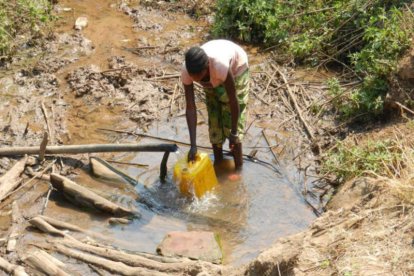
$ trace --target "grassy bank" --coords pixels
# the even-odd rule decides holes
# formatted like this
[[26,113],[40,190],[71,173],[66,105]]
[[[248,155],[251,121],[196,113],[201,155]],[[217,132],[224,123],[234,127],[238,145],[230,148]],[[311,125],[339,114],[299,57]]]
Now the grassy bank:
[[51,11],[52,6],[48,0],[18,0],[12,1],[4,0],[0,0],[0,56],[6,57],[16,52],[18,46],[23,45],[30,42],[33,38],[38,37],[41,31],[52,18]]
[[[358,87],[350,91],[345,91],[334,86],[332,90],[340,100],[336,107],[340,113],[342,119],[347,119],[364,114],[376,116],[382,112],[384,95],[388,89],[387,77],[395,70],[397,59],[409,47],[413,33],[414,19],[412,10],[408,6],[412,1],[392,0],[383,1],[373,0],[290,1],[251,0],[217,0],[217,10],[213,32],[216,37],[225,37],[253,43],[263,43],[267,46],[289,55],[298,62],[317,66],[334,64],[339,65],[346,69],[348,73],[347,78],[355,78],[361,81]],[[336,84],[334,79],[331,84]]]

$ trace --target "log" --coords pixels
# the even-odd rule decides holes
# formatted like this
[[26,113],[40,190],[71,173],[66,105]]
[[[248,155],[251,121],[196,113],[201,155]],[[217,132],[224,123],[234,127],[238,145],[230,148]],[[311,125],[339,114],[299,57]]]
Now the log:
[[48,260],[53,263],[60,268],[62,268],[62,269],[66,267],[66,264],[49,254],[45,251],[38,249],[36,252],[37,254],[43,258]]
[[[205,269],[217,272],[213,275],[219,274],[221,267],[216,265],[200,261],[192,261],[186,258],[174,258],[162,257],[146,253],[137,253],[132,254],[102,246],[96,246],[84,243],[61,231],[56,229],[43,219],[40,215],[29,222],[46,233],[56,234],[57,233],[65,239],[59,239],[47,240],[52,244],[54,249],[63,249],[58,252],[106,269],[110,271],[126,275],[190,275],[196,271],[201,272]],[[71,248],[101,256],[96,259],[90,259],[91,255],[83,253],[78,259],[77,251],[70,249]],[[110,268],[114,264],[118,264],[114,271]],[[40,246],[49,250],[52,248],[44,245]],[[77,229],[77,226],[69,225],[72,229]],[[67,223],[61,223],[64,225]],[[69,254],[65,253],[72,252]]]
[[64,245],[64,246],[83,251],[109,259],[117,262],[121,262],[130,266],[135,267],[142,267],[147,269],[154,270],[167,273],[178,273],[183,271],[189,267],[189,263],[194,264],[194,261],[190,261],[185,258],[179,259],[182,261],[178,263],[163,263],[153,260],[147,258],[142,256],[127,253],[117,250],[104,247],[99,247],[83,243],[73,239],[74,240],[62,240],[55,242],[58,244]]
[[48,223],[39,216],[35,217],[28,221],[31,225],[46,233],[56,236],[64,237],[67,236],[63,231],[57,229]]
[[2,201],[8,193],[15,189],[21,182],[21,180],[20,176],[23,172],[25,168],[26,162],[28,158],[26,155],[25,157],[20,160],[7,172],[2,176],[0,178],[0,201]]
[[130,246],[130,243],[121,240],[117,240],[113,238],[106,236],[102,234],[84,229],[72,224],[54,219],[53,218],[41,215],[42,216],[36,216],[46,223],[56,228],[68,230],[75,232],[86,234],[88,236],[108,242],[113,243],[120,244],[126,246]]
[[[77,145],[55,146],[47,146],[44,154],[78,154],[87,153],[110,152],[176,152],[178,149],[177,145],[173,144],[150,144],[146,145],[130,144],[88,144],[84,145]],[[30,146],[28,147],[22,147],[0,148],[0,156],[20,155],[27,154],[39,154],[41,149],[37,146]]]
[[109,218],[108,221],[108,223],[113,224],[130,224],[131,222],[131,221],[125,218]]
[[[50,233],[44,230],[51,230],[55,233],[56,228],[68,230],[75,232],[82,233],[95,238],[112,243],[121,244],[125,244],[125,246],[129,246],[129,243],[121,240],[116,240],[113,238],[91,231],[82,228],[72,224],[65,222],[60,221],[50,217],[42,215],[35,217],[39,219],[35,224],[31,224],[35,226],[39,225],[42,228],[38,228],[46,233]],[[134,252],[134,254],[145,258],[159,262],[166,263],[177,263],[182,262],[182,258],[166,257],[140,252]],[[51,227],[46,227],[48,223]],[[62,236],[66,234],[62,231]]]
[[111,261],[106,259],[81,252],[68,248],[60,244],[55,244],[54,248],[60,253],[79,260],[101,267],[113,273],[117,273],[123,275],[128,275],[151,276],[168,276],[168,274],[163,273],[155,271],[151,271],[144,268],[132,267],[120,262]]
[[70,276],[70,274],[66,273],[61,267],[65,265],[44,251],[42,250],[36,250],[28,253],[28,254],[24,259],[23,257],[23,261],[31,266],[36,269],[46,274],[46,275],[55,276]]
[[138,184],[138,182],[123,172],[115,168],[103,159],[96,157],[90,157],[90,164],[93,174],[96,176],[104,178],[108,180],[116,181],[126,183],[124,182],[134,185],[134,186]]
[[1,257],[0,258],[0,268],[5,271],[10,275],[17,276],[28,276],[23,267],[9,263],[8,261]]
[[139,212],[118,205],[100,196],[86,188],[72,181],[67,178],[57,174],[53,173],[50,176],[51,182],[54,188],[61,192],[71,201],[78,204],[88,207],[92,207],[99,210],[103,211],[108,212],[116,216],[139,216]]

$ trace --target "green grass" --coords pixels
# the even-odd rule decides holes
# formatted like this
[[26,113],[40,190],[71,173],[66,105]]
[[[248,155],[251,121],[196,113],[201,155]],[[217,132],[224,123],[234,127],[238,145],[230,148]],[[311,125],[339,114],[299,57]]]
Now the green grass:
[[363,82],[352,92],[341,97],[342,103],[338,108],[342,118],[348,119],[359,114],[368,113],[375,115],[381,113],[385,94],[388,89],[387,77],[395,70],[398,58],[409,47],[413,33],[414,19],[413,12],[408,6],[412,2],[405,0],[346,0],[306,1],[300,0],[282,1],[260,0],[217,0],[215,21],[212,32],[215,37],[222,37],[273,46],[280,51],[288,54],[298,62],[306,63],[311,65],[332,64],[340,64],[345,67]]
[[369,141],[362,145],[350,145],[349,143],[339,142],[337,143],[336,147],[328,151],[322,163],[321,173],[335,174],[339,182],[342,182],[369,173],[384,176],[395,177],[395,169],[401,162],[403,153],[402,149],[395,141],[389,140],[384,141]]
[[39,35],[43,27],[52,20],[51,9],[51,3],[47,0],[17,0],[13,1],[7,0],[0,0],[0,56],[7,56],[14,53],[19,44],[28,42],[33,38]]

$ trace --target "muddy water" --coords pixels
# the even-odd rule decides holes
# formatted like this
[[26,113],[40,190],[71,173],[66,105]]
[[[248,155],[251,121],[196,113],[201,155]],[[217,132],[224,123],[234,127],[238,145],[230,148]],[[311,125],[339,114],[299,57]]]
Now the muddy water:
[[[116,155],[108,158],[134,163],[147,164],[149,168],[114,164],[114,166],[136,179],[142,186],[135,187],[135,194],[130,184],[108,182],[92,177],[86,171],[76,180],[104,196],[123,205],[137,208],[143,216],[139,219],[135,219],[130,225],[109,226],[103,217],[79,213],[67,205],[53,206],[47,211],[49,215],[71,217],[74,223],[112,237],[116,246],[133,251],[155,252],[157,245],[169,231],[184,231],[199,230],[214,231],[220,235],[224,254],[224,262],[237,265],[245,263],[258,255],[260,251],[266,249],[277,238],[298,232],[306,227],[314,218],[312,211],[304,205],[300,192],[296,189],[297,185],[289,181],[297,172],[291,171],[287,175],[278,173],[268,167],[245,160],[241,181],[230,181],[228,177],[233,171],[233,161],[228,156],[222,165],[216,168],[220,184],[214,191],[200,200],[191,200],[180,195],[172,179],[171,171],[176,160],[189,149],[181,145],[179,154],[172,154],[169,161],[169,172],[166,184],[159,181],[159,164],[163,153],[150,154],[146,153]],[[180,141],[189,141],[184,118],[178,118],[168,122],[164,121],[149,131],[152,135],[171,138]],[[260,128],[251,127],[245,141],[246,152],[253,145],[259,148],[258,158],[271,162],[271,153],[265,147]],[[198,141],[199,145],[208,145],[207,128],[205,124],[199,124],[198,129],[199,134]],[[137,195],[145,198],[151,202],[151,208],[137,200]],[[141,143],[154,143],[153,139],[143,139]]]
[[[136,153],[98,155],[106,159],[147,164],[147,168],[132,166],[114,165],[136,179],[141,185],[134,187],[127,183],[118,183],[108,182],[92,177],[88,171],[81,171],[77,180],[103,196],[126,206],[131,206],[139,210],[143,216],[128,225],[112,226],[105,222],[107,218],[97,213],[90,213],[74,207],[57,198],[52,199],[46,211],[46,214],[110,236],[114,239],[113,243],[122,248],[134,251],[155,252],[156,246],[169,231],[207,230],[216,232],[220,235],[224,253],[224,263],[241,264],[252,259],[265,249],[277,238],[298,232],[306,227],[314,218],[312,211],[304,204],[296,182],[301,180],[295,168],[281,169],[282,173],[278,173],[264,166],[246,161],[240,181],[232,182],[227,179],[232,167],[231,159],[217,169],[221,184],[209,195],[200,201],[192,201],[183,197],[178,193],[169,173],[167,183],[162,183],[158,180],[159,164],[163,154]],[[66,32],[71,30],[74,20],[79,16],[86,15],[89,19],[89,25],[82,33],[93,42],[96,48],[92,55],[83,57],[77,62],[69,66],[61,73],[62,89],[67,92],[65,99],[72,107],[67,122],[71,136],[70,143],[135,142],[133,138],[106,135],[96,129],[100,127],[121,128],[133,128],[134,124],[127,120],[119,110],[102,106],[95,107],[84,106],[80,100],[73,98],[64,80],[66,73],[78,67],[93,64],[99,65],[103,70],[107,65],[107,59],[114,55],[124,56],[141,66],[166,66],[156,57],[139,57],[123,49],[123,47],[134,47],[144,36],[148,42],[162,45],[167,41],[159,41],[156,35],[141,31],[134,31],[129,17],[111,7],[114,1],[76,1],[62,0],[59,5],[74,8],[73,12],[64,14],[59,31]],[[165,115],[150,129],[149,134],[185,141],[189,140],[184,116],[168,120]],[[244,146],[247,153],[255,146],[263,147],[267,145],[258,126],[252,126],[246,136]],[[170,31],[189,24],[198,25],[186,16],[180,16],[165,30]],[[200,117],[198,144],[208,146],[207,128]],[[257,157],[272,163],[272,156],[268,149],[260,148]],[[188,150],[181,146],[179,155],[172,154],[169,161],[170,172],[175,161]],[[180,41],[180,46],[185,47],[195,42],[198,38]],[[151,203],[151,209],[136,199],[141,196]],[[155,140],[143,139],[142,143],[153,143]],[[161,16],[155,20],[163,21],[168,20]]]

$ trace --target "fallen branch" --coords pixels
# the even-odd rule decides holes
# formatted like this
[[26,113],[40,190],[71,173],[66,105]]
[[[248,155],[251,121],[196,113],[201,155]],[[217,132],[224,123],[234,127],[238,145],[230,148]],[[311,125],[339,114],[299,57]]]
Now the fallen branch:
[[140,267],[161,272],[168,273],[176,273],[185,270],[188,266],[189,263],[195,263],[185,258],[182,258],[180,263],[161,263],[157,261],[151,260],[145,257],[139,256],[134,254],[130,254],[117,250],[104,247],[99,247],[83,243],[76,240],[60,240],[55,243],[75,249],[87,252],[108,259],[118,262],[121,262],[134,267]]
[[26,156],[20,160],[7,172],[1,177],[0,178],[0,201],[1,201],[5,198],[8,193],[12,191],[20,184],[22,180],[20,176],[23,172],[25,168],[26,162],[28,157]]
[[135,216],[139,215],[136,211],[120,206],[100,196],[86,188],[72,181],[67,178],[57,174],[53,173],[50,176],[53,187],[64,194],[66,198],[75,203],[83,206],[90,207],[103,211],[108,212],[117,216],[127,216],[131,215]]
[[[33,222],[30,222],[31,224],[46,233],[49,233],[53,235],[61,235],[61,234],[65,235],[65,232],[61,231],[60,233],[55,231],[61,229],[68,230],[74,232],[82,233],[93,238],[99,239],[107,242],[119,244],[123,244],[123,241],[112,238],[96,232],[90,231],[69,223],[60,221],[46,216],[41,215],[35,217]],[[51,226],[49,228],[45,227],[49,225]],[[127,243],[124,246],[131,245]],[[50,229],[53,232],[49,232]]]
[[28,274],[27,274],[22,266],[15,265],[10,263],[5,259],[1,257],[0,258],[0,268],[5,271],[10,275],[17,276],[28,276]]
[[111,272],[116,273],[123,275],[129,275],[152,276],[167,276],[170,274],[160,273],[162,272],[151,271],[147,269],[135,267],[128,266],[123,263],[109,260],[99,257],[88,254],[71,249],[59,244],[55,244],[54,248],[60,253],[79,260],[101,267]]
[[[280,163],[277,156],[276,155],[273,150],[272,148],[271,151],[271,152],[277,164],[280,165]],[[262,133],[264,138],[265,138],[267,144],[270,145],[270,142],[266,134],[265,135],[265,131],[266,130],[262,129]]]
[[304,118],[303,117],[301,110],[297,103],[296,99],[286,78],[284,74],[278,68],[274,66],[274,69],[277,70],[277,71],[282,78],[285,83],[286,83],[287,91],[293,104],[294,108],[297,113],[299,117],[299,118],[304,126],[307,134],[311,141],[315,140],[313,139],[315,138],[311,129]]
[[6,252],[11,252],[15,251],[15,249],[17,241],[17,237],[19,236],[18,229],[19,223],[22,217],[18,206],[16,201],[15,200],[12,204],[12,224],[7,244]]
[[404,105],[398,102],[398,101],[394,102],[401,108],[406,111],[410,113],[412,115],[414,115],[414,111],[410,109]]
[[142,80],[147,81],[153,81],[164,80],[173,78],[177,78],[181,77],[181,74],[171,74],[173,75],[168,75],[157,77],[149,78],[145,78]]
[[35,217],[30,220],[29,221],[30,224],[35,227],[42,231],[42,232],[50,234],[50,235],[64,237],[68,235],[62,231],[57,229],[44,220],[42,217],[38,216],[36,217]]
[[[2,198],[4,199],[0,199],[0,201],[2,201],[7,198],[13,194],[17,193],[19,191],[23,188],[29,186],[29,184],[33,183],[33,180],[39,178],[41,178],[47,170],[48,171],[53,166],[56,161],[55,159],[51,164],[50,164],[44,169],[40,172],[35,173],[35,175],[30,179],[15,190],[7,194]],[[47,180],[49,180],[48,178]]]
[[92,172],[95,176],[101,177],[106,179],[109,180],[121,182],[126,182],[133,185],[137,185],[137,181],[129,176],[125,173],[111,166],[109,163],[102,159],[97,157],[90,157],[89,161]]
[[38,270],[46,274],[46,275],[55,276],[67,276],[71,275],[67,273],[60,267],[64,267],[64,264],[47,253],[45,251],[41,250],[36,250],[29,252],[27,256],[23,258],[23,261]]

